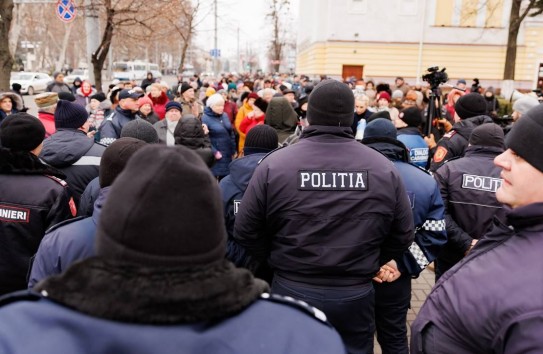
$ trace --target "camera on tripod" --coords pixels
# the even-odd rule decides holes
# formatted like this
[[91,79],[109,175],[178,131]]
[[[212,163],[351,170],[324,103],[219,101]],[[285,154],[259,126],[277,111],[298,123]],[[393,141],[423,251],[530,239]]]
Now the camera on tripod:
[[440,84],[445,83],[448,81],[448,76],[446,72],[445,73],[446,68],[444,68],[440,70],[438,66],[434,66],[436,67],[430,67],[427,69],[428,73],[422,76],[422,79],[430,84],[431,88],[433,89],[437,88]]

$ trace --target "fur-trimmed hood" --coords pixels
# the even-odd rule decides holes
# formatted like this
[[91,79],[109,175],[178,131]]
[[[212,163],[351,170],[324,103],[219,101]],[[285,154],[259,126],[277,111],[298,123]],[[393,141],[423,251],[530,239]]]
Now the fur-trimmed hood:
[[13,108],[17,110],[17,111],[21,111],[24,107],[23,101],[21,97],[17,94],[12,92],[1,92],[0,95],[0,101],[7,97],[11,98],[11,99],[13,103]]
[[233,263],[223,260],[203,266],[175,268],[148,267],[97,257],[93,257],[74,264],[61,275],[48,278],[36,285],[34,289],[50,299],[92,316],[116,321],[145,324],[192,323],[215,320],[231,316],[245,309],[263,293],[269,290],[268,284],[259,279],[255,279],[248,270],[234,267]]

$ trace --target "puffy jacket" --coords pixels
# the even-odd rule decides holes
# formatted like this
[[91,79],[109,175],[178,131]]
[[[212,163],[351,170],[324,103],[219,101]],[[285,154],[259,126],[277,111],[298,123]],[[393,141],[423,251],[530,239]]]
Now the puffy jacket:
[[101,125],[99,129],[100,139],[100,143],[107,146],[120,137],[121,131],[125,124],[137,118],[136,117],[135,113],[129,110],[125,110],[118,106],[117,106],[114,111],[109,114],[104,120]]
[[543,248],[543,203],[535,203],[507,211],[507,222],[503,223],[496,217],[491,232],[481,239],[464,259],[443,276],[434,287],[427,298],[411,328],[411,353],[423,353],[423,338],[429,329],[433,329],[434,337],[433,341],[445,349],[430,352],[438,354],[451,353],[465,354],[470,353],[497,353],[512,354],[539,353],[543,352],[543,273],[536,271],[543,267],[541,252]]
[[213,112],[210,107],[205,107],[202,119],[202,123],[206,124],[209,130],[209,136],[211,143],[213,154],[215,154],[218,150],[222,154],[222,158],[216,161],[215,165],[212,167],[212,171],[215,176],[225,176],[229,174],[229,165],[232,160],[232,156],[236,153],[236,146],[234,133],[229,119],[226,114],[219,115]]
[[64,173],[76,205],[79,205],[80,198],[86,187],[91,180],[98,176],[101,157],[105,149],[105,146],[95,143],[94,139],[88,138],[86,134],[80,130],[59,128],[57,132],[50,137],[45,139],[43,149],[40,156],[46,162]]
[[26,277],[28,270],[30,258],[34,255],[47,229],[57,223],[75,216],[75,206],[69,195],[66,182],[58,177],[65,177],[61,172],[44,164],[36,157],[28,153],[22,153],[12,152],[8,149],[0,148],[0,294],[26,288]]
[[467,119],[466,119],[454,124],[452,129],[441,138],[438,143],[430,165],[430,170],[434,172],[446,161],[454,157],[460,157],[464,155],[465,150],[468,146],[469,138],[473,130],[478,126],[485,123],[491,123],[493,122],[491,118],[487,116],[477,116]]
[[91,216],[94,210],[94,203],[98,198],[100,190],[99,177],[97,177],[92,180],[89,183],[81,196],[77,215],[85,217]]
[[444,214],[444,207],[438,185],[429,174],[420,168],[409,163],[408,149],[398,140],[383,138],[366,138],[361,142],[380,152],[392,161],[403,179],[411,205],[415,229],[415,239],[409,250],[405,252],[401,258],[396,259],[399,269],[402,273],[406,272],[415,278],[429,263],[433,262],[447,241]]
[[397,140],[401,141],[407,148],[409,152],[410,162],[422,168],[427,168],[429,160],[429,150],[428,146],[421,135],[419,129],[415,127],[406,127],[398,130]]
[[51,228],[44,237],[33,260],[28,283],[28,287],[31,288],[41,280],[50,276],[60,274],[76,261],[91,257],[95,255],[94,247],[95,241],[95,234],[101,211],[107,197],[110,187],[106,187],[100,190],[100,195],[94,206],[94,211],[91,217],[81,217],[69,220],[58,224]]
[[451,263],[455,263],[461,260],[468,249],[473,239],[479,239],[491,228],[494,215],[503,218],[504,210],[501,203],[497,201],[495,193],[501,184],[500,173],[502,169],[494,165],[493,161],[495,157],[503,152],[502,148],[478,146],[471,146],[466,149],[465,157],[451,160],[446,163],[435,172],[434,176],[439,186],[441,194],[445,204],[448,241],[439,258]]
[[340,337],[330,325],[319,320],[303,306],[287,300],[261,299],[257,300],[234,316],[215,321],[172,325],[145,325],[108,320],[84,314],[34,294],[28,295],[17,294],[3,300],[4,306],[0,307],[0,352],[13,354],[40,353],[46,354],[67,353],[77,354],[90,353],[128,353],[135,354],[162,353],[251,354],[257,352],[262,354],[289,353],[309,354],[320,353],[345,353],[345,349]]
[[269,154],[255,171],[244,196],[235,221],[234,237],[248,252],[259,260],[269,258],[269,263],[277,273],[290,280],[335,286],[350,286],[370,282],[380,265],[393,258],[399,257],[411,244],[414,238],[412,213],[405,188],[394,165],[381,154],[355,141],[350,127],[310,126],[304,130],[299,142]]

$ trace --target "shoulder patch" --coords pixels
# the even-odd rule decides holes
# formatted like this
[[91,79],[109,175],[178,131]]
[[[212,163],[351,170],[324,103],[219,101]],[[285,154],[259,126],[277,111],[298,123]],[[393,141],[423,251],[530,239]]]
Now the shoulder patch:
[[326,315],[320,310],[310,305],[303,301],[295,299],[291,297],[278,295],[277,294],[263,293],[260,297],[261,299],[285,305],[295,308],[308,315],[331,327],[333,326],[328,322]]
[[438,163],[442,162],[448,153],[447,149],[445,147],[441,146],[439,146],[436,150],[433,158],[434,162]]
[[8,294],[4,296],[0,297],[0,307],[1,307],[20,301],[37,301],[41,299],[43,297],[39,294],[30,290],[23,290]]
[[77,216],[79,217],[72,218],[58,223],[52,226],[48,229],[47,229],[45,233],[47,234],[61,227],[74,222],[88,218],[84,216]]
[[67,182],[57,177],[50,175],[44,175],[47,177],[56,182],[64,187],[66,187],[68,186]]

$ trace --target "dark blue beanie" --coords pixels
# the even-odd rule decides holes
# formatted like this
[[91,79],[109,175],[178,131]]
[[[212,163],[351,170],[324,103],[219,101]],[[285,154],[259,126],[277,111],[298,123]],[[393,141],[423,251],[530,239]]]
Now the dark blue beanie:
[[62,128],[66,128],[77,129],[84,125],[88,118],[88,113],[84,107],[78,104],[69,101],[63,100],[59,100],[56,108],[54,116],[55,122],[55,126],[57,129]]
[[385,137],[393,139],[397,139],[397,131],[395,127],[391,121],[384,118],[378,118],[368,123],[364,131],[364,139],[374,137]]

